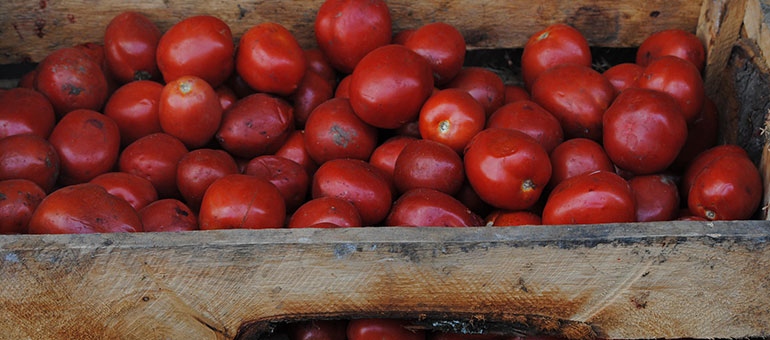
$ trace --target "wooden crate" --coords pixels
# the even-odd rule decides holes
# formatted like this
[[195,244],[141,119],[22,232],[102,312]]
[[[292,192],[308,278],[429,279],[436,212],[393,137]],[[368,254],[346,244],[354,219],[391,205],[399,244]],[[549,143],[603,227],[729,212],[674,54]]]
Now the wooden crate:
[[[575,339],[602,338],[733,338],[770,335],[770,221],[733,222],[674,222],[580,226],[535,226],[500,228],[367,228],[340,230],[234,230],[180,233],[23,236],[0,236],[0,339],[251,339],[268,329],[273,322],[311,318],[381,316],[417,318],[422,326],[469,331],[543,332]],[[770,105],[766,55],[770,52],[769,3],[758,0],[648,0],[505,1],[437,0],[419,2],[388,0],[396,31],[434,21],[450,22],[463,32],[471,48],[521,47],[529,35],[551,23],[566,22],[582,31],[593,46],[634,47],[652,32],[673,27],[698,32],[707,49],[706,87],[721,109],[722,140],[744,146],[761,166],[766,188],[770,177],[764,120]],[[271,20],[284,24],[306,48],[313,45],[312,24],[321,0],[251,1],[155,0],[123,1],[55,0],[6,0],[0,3],[0,64],[39,60],[56,48],[102,39],[103,29],[113,16],[125,10],[139,10],[166,29],[187,15],[214,14],[230,24],[236,37],[255,24]]]

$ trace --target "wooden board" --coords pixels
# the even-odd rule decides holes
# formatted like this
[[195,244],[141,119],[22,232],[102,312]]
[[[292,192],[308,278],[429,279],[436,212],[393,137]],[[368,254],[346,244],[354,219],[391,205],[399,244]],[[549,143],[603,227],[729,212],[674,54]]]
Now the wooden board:
[[[552,23],[569,23],[584,33],[593,46],[637,46],[652,32],[677,27],[694,33],[701,4],[699,0],[661,0],[639,1],[626,0],[532,1],[523,0],[503,1],[443,0],[421,1],[391,0],[388,2],[394,22],[394,32],[409,28],[417,28],[424,24],[439,21],[451,24],[461,30],[470,48],[490,48],[521,47],[532,34]],[[235,37],[239,37],[249,28],[262,22],[277,22],[288,28],[305,48],[315,46],[313,27],[316,12],[323,0],[241,1],[166,0],[109,1],[75,0],[5,0],[0,2],[0,64],[16,63],[24,60],[39,61],[55,49],[85,42],[102,41],[104,29],[112,18],[121,12],[131,10],[143,13],[165,30],[185,17],[200,14],[214,14],[229,24]]]
[[264,328],[264,321],[311,317],[346,317],[371,315],[476,320],[476,325],[504,321],[522,331],[546,331],[576,339],[597,336],[608,338],[735,338],[770,335],[770,222],[673,222],[663,223],[558,227],[542,226],[499,228],[373,228],[338,230],[238,230],[178,233],[35,236],[0,236],[0,339],[231,339],[240,333],[242,340]]

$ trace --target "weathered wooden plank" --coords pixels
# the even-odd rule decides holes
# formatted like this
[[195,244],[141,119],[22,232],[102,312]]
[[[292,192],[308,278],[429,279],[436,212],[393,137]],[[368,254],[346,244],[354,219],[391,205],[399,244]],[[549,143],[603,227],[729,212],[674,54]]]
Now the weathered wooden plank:
[[[533,1],[520,0],[510,1],[439,0],[423,1],[389,0],[388,2],[394,22],[394,31],[418,27],[429,22],[442,21],[458,27],[465,37],[470,48],[487,48],[522,47],[531,34],[552,23],[569,23],[585,34],[593,46],[637,46],[650,34],[656,31],[673,28],[695,31],[700,5],[698,0],[662,0],[640,1],[625,0]],[[104,28],[113,17],[123,11],[132,10],[145,14],[164,30],[187,16],[203,14],[217,15],[231,26],[234,36],[238,37],[250,27],[263,22],[279,22],[295,34],[302,46],[309,47],[315,45],[313,26],[316,12],[323,0],[240,1],[167,0],[110,1],[77,0],[5,0],[0,2],[0,63],[5,64],[24,60],[39,61],[55,49],[79,43],[102,40]]]
[[744,12],[747,0],[703,0],[697,27],[697,34],[703,43],[708,57],[704,72],[704,84],[706,95],[712,98],[717,94],[721,80],[721,76],[724,71],[730,57],[732,48],[737,40],[744,20]]
[[612,338],[725,338],[770,335],[770,221],[706,223],[692,222],[583,226],[539,226],[500,228],[373,228],[338,230],[238,230],[180,233],[37,236],[0,236],[0,334],[9,339],[105,339],[109,338],[148,339],[230,339],[252,322],[308,317],[379,315],[424,317],[429,316],[511,322],[523,330],[546,330],[575,338],[597,336]]

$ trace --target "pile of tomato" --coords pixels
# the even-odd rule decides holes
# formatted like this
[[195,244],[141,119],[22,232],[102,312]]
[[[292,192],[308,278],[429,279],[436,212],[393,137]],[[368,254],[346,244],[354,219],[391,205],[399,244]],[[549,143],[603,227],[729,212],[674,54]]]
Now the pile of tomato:
[[702,78],[705,58],[702,43],[691,33],[672,29],[651,35],[639,48],[635,64],[619,64],[600,74],[591,67],[591,52],[585,38],[571,26],[555,24],[533,34],[525,46],[521,61],[524,88],[506,84],[490,69],[463,66],[467,48],[461,32],[446,23],[433,23],[394,34],[389,10],[382,0],[328,0],[319,8],[314,26],[318,49],[303,50],[290,32],[278,23],[263,23],[250,28],[235,45],[228,24],[213,16],[193,16],[178,22],[164,34],[142,14],[127,11],[114,18],[106,29],[103,44],[91,43],[53,51],[13,89],[0,92],[0,233],[67,233],[167,231],[243,228],[399,226],[502,226],[536,224],[581,224],[685,219],[696,220],[751,219],[761,201],[762,185],[758,170],[741,147],[716,144],[718,121],[715,105],[705,97]]

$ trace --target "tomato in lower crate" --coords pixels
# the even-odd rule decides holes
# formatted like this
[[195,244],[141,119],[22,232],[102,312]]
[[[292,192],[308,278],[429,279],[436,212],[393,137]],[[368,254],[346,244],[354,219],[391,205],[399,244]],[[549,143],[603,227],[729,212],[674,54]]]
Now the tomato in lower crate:
[[337,76],[336,72],[329,62],[320,50],[316,48],[317,49],[308,49],[303,51],[304,53],[307,65],[307,71],[313,71],[324,79],[333,88],[335,88],[337,84]]
[[487,225],[498,226],[508,226],[531,225],[538,225],[542,224],[541,217],[529,211],[507,211],[497,210],[485,218]]
[[232,89],[225,85],[221,85],[215,89],[215,91],[218,97],[220,105],[222,108],[223,112],[233,106],[238,99],[236,95]]
[[62,48],[51,53],[38,65],[35,80],[35,89],[45,95],[51,103],[57,116],[61,117],[70,112],[79,109],[100,110],[108,96],[107,80],[100,66],[86,54],[74,48]]
[[308,175],[312,176],[318,168],[318,164],[311,158],[306,148],[303,130],[292,131],[289,137],[279,150],[275,152],[275,156],[283,157],[291,160],[303,166],[303,168],[307,171]]
[[469,93],[477,102],[481,104],[487,117],[504,104],[505,88],[502,79],[495,73],[487,69],[479,67],[468,67],[461,70],[451,82],[446,85],[447,88],[455,88],[463,90]]
[[29,234],[57,234],[90,233],[135,232],[143,231],[140,218],[130,204],[121,198],[111,195],[100,186],[92,183],[85,183],[65,187],[56,191],[49,195],[43,200],[35,211],[29,223]]
[[290,340],[346,340],[347,320],[313,320],[294,323],[288,326],[288,334]]
[[392,226],[423,227],[466,227],[483,225],[483,220],[468,209],[468,208],[455,198],[437,190],[426,188],[416,188],[408,191],[399,197],[394,203],[390,213],[385,221],[385,225]]
[[105,58],[110,71],[117,81],[121,83],[126,83],[136,80],[160,79],[160,74],[156,59],[157,46],[162,34],[156,25],[142,14],[130,11],[121,13],[112,19],[105,30],[104,41]]
[[288,228],[296,228],[319,227],[322,223],[325,228],[330,224],[335,227],[362,227],[361,217],[354,205],[345,200],[334,197],[320,197],[311,200],[299,207],[292,215],[288,224]]
[[46,97],[39,92],[31,89],[23,88],[17,88],[9,90],[0,96],[0,138],[21,134],[30,133],[40,136],[42,138],[48,138],[54,127],[55,123],[55,116],[53,107]]
[[245,169],[244,174],[266,179],[274,185],[280,192],[285,201],[286,212],[292,212],[298,208],[305,200],[310,182],[310,177],[301,165],[288,159],[278,156],[263,155],[252,159],[247,165]]
[[71,184],[88,182],[95,177],[112,170],[117,160],[120,147],[120,137],[118,125],[110,118],[95,111],[82,109],[70,112],[60,120],[49,137],[49,141],[56,151],[61,161],[61,168],[60,181],[64,184]]
[[19,81],[18,86],[20,88],[35,89],[34,84],[34,80],[36,76],[37,72],[36,70],[32,70],[23,75]]
[[163,85],[152,81],[143,80],[131,82],[117,89],[108,100],[103,113],[114,120],[119,127],[121,139],[121,145],[126,146],[140,138],[153,133],[161,132],[161,127],[158,112]]
[[90,183],[96,184],[104,188],[110,194],[125,200],[137,211],[158,199],[157,192],[151,183],[147,180],[132,174],[121,172],[110,172],[98,176],[91,180]]
[[199,215],[199,226],[201,230],[224,229],[250,229],[283,228],[286,212],[284,200],[280,192],[275,186],[265,179],[241,174],[225,175],[210,185],[203,198]]
[[426,340],[426,335],[424,331],[406,328],[412,325],[410,321],[394,319],[356,319],[349,322],[347,329],[347,340]]
[[158,109],[158,116],[161,127],[164,132],[177,138],[190,148],[198,148],[207,144],[217,131],[223,119],[223,111],[218,96],[212,87],[201,78],[193,76],[181,76],[166,84],[161,93]]
[[675,219],[679,212],[678,210],[680,201],[677,187],[672,178],[666,175],[650,175],[635,177],[628,181],[634,195],[636,206],[636,219],[638,222],[659,221],[666,221]]
[[337,98],[350,98],[349,92],[351,79],[351,75],[348,75],[341,79],[335,90],[334,97]]
[[514,103],[506,104],[492,114],[486,124],[487,129],[495,127],[517,130],[526,134],[535,139],[549,153],[564,140],[564,134],[561,126],[557,118],[536,103],[528,100],[521,100]]
[[291,99],[293,103],[295,122],[297,128],[304,128],[308,118],[315,108],[332,98],[334,93],[334,88],[324,78],[313,71],[307,71],[299,86],[295,92],[291,94]]
[[156,133],[141,138],[128,146],[122,152],[118,163],[120,171],[133,174],[146,179],[152,183],[161,198],[175,197],[179,195],[176,180],[178,161],[189,152],[184,144],[176,138],[164,133]]
[[384,142],[374,150],[369,160],[369,163],[380,170],[388,182],[395,185],[393,177],[396,162],[399,156],[407,144],[418,139],[413,137],[403,136],[394,136]]
[[715,159],[707,165],[695,176],[689,191],[688,202],[688,207],[693,214],[711,220],[739,220],[751,218],[762,200],[762,180],[758,170],[750,159],[740,154],[728,154]]
[[431,96],[424,104],[419,115],[419,126],[420,134],[423,139],[436,141],[448,146],[457,153],[461,154],[471,138],[483,129],[486,119],[484,108],[467,92],[459,89],[445,89]]
[[26,234],[28,230],[28,224],[34,211],[46,195],[45,193],[38,185],[31,181],[22,179],[0,180],[0,234]]
[[259,92],[273,93],[280,95],[288,95],[295,91],[302,80],[307,68],[305,56],[303,51],[294,37],[285,27],[276,23],[262,23],[247,30],[240,39],[236,60],[236,70],[251,87]]
[[176,169],[176,182],[178,189],[188,206],[195,211],[199,210],[203,196],[207,188],[216,180],[230,174],[236,174],[241,173],[234,159],[229,154],[222,150],[204,149],[197,149],[186,154],[178,161]]
[[378,169],[363,161],[351,159],[337,159],[322,164],[314,175],[312,183],[312,198],[327,197],[337,197],[351,202],[358,210],[364,226],[372,226],[382,221],[387,215],[390,210],[392,201],[392,194],[390,186]]
[[553,67],[563,64],[575,64],[590,67],[592,59],[590,50],[586,39],[579,31],[572,27],[564,24],[554,24],[536,33],[529,38],[524,48],[521,61],[522,69],[522,74],[526,87],[530,89],[540,74]]
[[198,230],[198,223],[197,218],[191,209],[181,202],[175,199],[164,199],[153,202],[142,209],[138,211],[145,232],[163,232],[186,231]]
[[748,155],[744,149],[735,145],[720,145],[707,150],[699,154],[689,165],[682,178],[680,189],[680,193],[681,199],[685,202],[687,202],[689,193],[696,176],[707,166],[714,160],[725,155],[739,155],[748,158]]
[[285,100],[261,93],[251,95],[240,100],[223,115],[221,124],[216,134],[216,139],[223,148],[234,156],[248,159],[264,154],[270,154],[276,152],[283,144],[294,129],[293,108]]
[[688,123],[693,121],[698,115],[702,109],[704,98],[704,86],[698,69],[689,62],[674,56],[666,56],[656,59],[646,66],[643,73],[634,85],[634,87],[659,91],[667,93],[676,100],[684,117]]
[[504,105],[515,102],[521,100],[530,100],[530,96],[526,89],[519,86],[511,85],[505,85],[504,89],[505,93],[504,99]]
[[617,93],[619,93],[628,88],[633,86],[640,76],[642,75],[644,68],[636,64],[630,63],[624,63],[611,67],[602,74],[614,87]]
[[348,99],[340,98],[335,98],[325,102],[317,107],[309,116],[304,136],[307,150],[314,161],[319,164],[335,159],[348,158],[353,159],[368,160],[377,145],[378,130],[360,119],[354,112]]
[[463,161],[457,153],[446,145],[430,140],[416,140],[407,144],[400,153],[395,163],[393,175],[394,182],[399,192],[403,193],[412,189],[421,188],[428,188],[437,190],[450,195],[456,194],[462,186],[465,176]]
[[703,71],[706,57],[703,45],[698,37],[692,33],[677,29],[671,29],[655,33],[646,38],[638,48],[636,58],[636,63],[644,67],[657,58],[664,56],[675,56],[688,61],[694,65],[699,71]]
[[708,149],[714,147],[717,143],[719,120],[716,104],[710,99],[705,97],[703,108],[698,116],[694,121],[688,124],[688,137],[677,158],[672,165],[672,168],[682,172],[699,154]]
[[614,173],[605,171],[594,171],[596,172],[582,174],[565,180],[556,186],[548,198],[542,214],[543,225],[564,224],[586,224],[635,222],[635,203],[633,194],[629,185],[624,179]]
[[453,79],[461,70],[465,59],[466,49],[465,41],[461,33],[454,27],[448,24],[440,22],[425,25],[416,30],[403,45],[412,50],[426,59],[430,65],[433,71],[434,81],[435,85],[442,85],[447,83]]
[[42,189],[46,192],[51,192],[60,174],[61,163],[58,154],[52,145],[44,139],[36,135],[28,134],[7,137],[0,140],[0,180],[15,179],[26,179],[34,182]]

